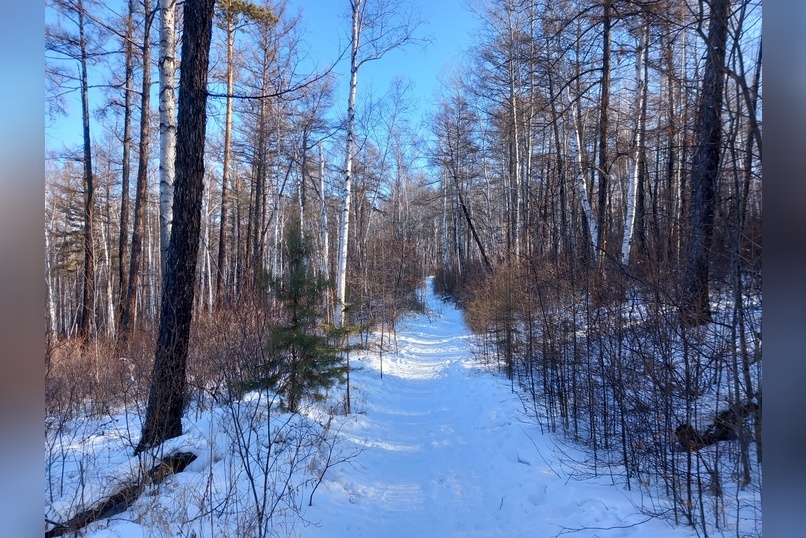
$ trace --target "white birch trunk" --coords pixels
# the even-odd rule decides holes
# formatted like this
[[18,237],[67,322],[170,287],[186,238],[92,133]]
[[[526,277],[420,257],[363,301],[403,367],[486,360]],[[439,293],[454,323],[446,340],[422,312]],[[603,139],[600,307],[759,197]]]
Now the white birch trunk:
[[[516,83],[515,74],[514,58],[511,57],[509,63],[509,88],[510,108],[512,124],[513,152],[512,157],[514,161],[511,165],[511,169],[514,174],[514,182],[512,202],[514,213],[514,217],[511,221],[514,228],[511,233],[512,238],[514,242],[514,251],[516,260],[520,257],[520,232],[519,228],[521,219],[520,211],[521,201],[521,166],[520,145],[518,123],[518,116],[515,87]],[[514,29],[510,22],[510,42],[514,48]],[[514,49],[511,54],[514,56]]]
[[[50,258],[51,249],[50,238],[50,226],[45,231],[45,270],[46,288],[48,307],[48,330],[50,334],[55,336],[57,333],[58,321],[56,317],[56,309],[53,294],[52,274]],[[52,226],[52,219],[51,221],[51,228]]]
[[636,193],[640,172],[642,139],[645,123],[645,117],[646,109],[644,105],[646,82],[643,77],[643,65],[646,60],[648,47],[647,40],[647,29],[642,29],[638,53],[636,54],[637,118],[632,177],[628,184],[626,215],[621,250],[621,263],[626,266],[629,262],[635,219],[636,201]]
[[[675,222],[677,223],[678,231],[676,235],[676,248],[677,256],[681,255],[683,251],[683,225],[686,216],[684,211],[682,186],[683,184],[683,170],[684,166],[679,165],[676,167],[675,180],[675,200],[676,204],[675,213]],[[684,92],[682,90],[680,82],[677,82],[676,89],[678,109],[676,112],[676,118],[681,118],[683,115],[688,113],[688,105],[683,103]],[[686,66],[688,62],[687,32],[682,32],[682,48],[681,67]],[[685,129],[679,129],[676,135],[678,148],[684,148],[685,142]],[[680,160],[685,153],[685,148],[678,150],[678,157]]]
[[[156,290],[157,272],[155,268],[154,252],[155,234],[152,212],[146,209],[146,227],[147,243],[146,247],[147,255],[147,303],[145,309],[145,315],[156,320],[157,304],[157,295],[162,293]],[[163,275],[159,275],[161,280]]]
[[577,146],[577,157],[579,168],[579,174],[577,177],[577,187],[584,216],[588,224],[592,245],[594,255],[596,255],[596,243],[598,236],[598,227],[592,213],[591,205],[588,196],[585,181],[585,170],[582,155],[581,120],[575,106],[571,102],[569,93],[569,101],[574,118],[574,123]]
[[280,226],[280,195],[279,190],[275,197],[275,204],[273,208],[271,218],[273,221],[273,237],[270,267],[272,276],[279,275],[279,266],[280,232],[279,224]]
[[171,228],[172,218],[173,190],[175,170],[176,136],[175,72],[176,54],[176,0],[160,0],[160,22],[159,83],[160,92],[159,103],[160,125],[160,162],[159,166],[160,184],[159,190],[160,194],[160,247],[161,273],[165,275],[165,263]]
[[204,251],[204,282],[206,286],[207,308],[208,313],[212,311],[214,299],[212,281],[212,257],[210,249],[210,230],[211,224],[210,220],[211,210],[211,205],[210,201],[211,193],[211,188],[205,188],[204,207],[203,215],[204,219],[203,241]]
[[360,30],[359,18],[362,0],[355,0],[353,4],[352,21],[351,70],[348,105],[346,154],[345,165],[345,175],[341,210],[336,281],[336,301],[334,315],[335,326],[339,328],[343,326],[346,291],[346,280],[349,227],[349,219],[351,203],[353,153],[355,118],[355,106],[358,68],[358,57]]
[[106,278],[106,325],[108,337],[114,337],[116,332],[115,319],[115,315],[112,280],[112,267],[109,254],[107,229],[102,218],[101,220],[101,232],[103,248],[105,268]]
[[[533,138],[535,113],[534,108],[536,100],[535,84],[536,56],[535,40],[530,39],[529,82],[528,81],[529,93],[527,119],[525,126],[525,139],[526,145],[525,152],[524,174],[522,179],[523,183],[523,213],[522,217],[526,233],[529,233],[531,223],[530,196],[533,173],[533,150],[534,142]],[[535,12],[536,8],[535,3],[530,3],[529,22],[529,35],[535,35]],[[529,248],[528,243],[524,247],[528,252]]]

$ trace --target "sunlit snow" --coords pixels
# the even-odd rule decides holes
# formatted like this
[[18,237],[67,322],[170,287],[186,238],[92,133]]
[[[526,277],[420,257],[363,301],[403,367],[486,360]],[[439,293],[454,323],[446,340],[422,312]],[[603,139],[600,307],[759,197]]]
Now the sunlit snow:
[[[515,536],[545,537],[696,536],[691,528],[672,526],[668,518],[653,517],[641,510],[641,493],[627,491],[622,482],[601,469],[594,479],[588,455],[541,428],[524,413],[523,403],[505,378],[478,365],[472,355],[472,340],[458,309],[434,296],[429,278],[425,295],[428,313],[405,317],[397,326],[397,350],[353,352],[351,359],[352,416],[335,415],[331,430],[338,438],[335,454],[349,460],[328,469],[309,506],[315,457],[280,489],[294,495],[298,511],[275,518],[267,530],[268,536],[338,537],[482,537]],[[200,456],[183,472],[150,489],[127,510],[87,527],[86,537],[183,536],[242,536],[254,505],[228,425],[232,415],[228,409],[190,410],[182,436],[169,444],[194,451]],[[58,453],[69,456],[50,463],[76,476],[81,453],[93,468],[87,477],[100,483],[60,489],[63,496],[45,500],[49,520],[64,520],[79,498],[108,491],[114,477],[131,464],[132,433],[140,431],[136,413],[118,416],[105,429],[94,425],[93,437],[76,434],[74,447]],[[302,415],[274,417],[272,423],[321,420],[325,413],[309,407]],[[253,437],[253,453],[267,455],[266,441],[257,434]],[[280,465],[271,474],[270,487],[283,475]],[[666,507],[656,498],[654,510],[661,513]],[[254,399],[244,406],[267,405]]]

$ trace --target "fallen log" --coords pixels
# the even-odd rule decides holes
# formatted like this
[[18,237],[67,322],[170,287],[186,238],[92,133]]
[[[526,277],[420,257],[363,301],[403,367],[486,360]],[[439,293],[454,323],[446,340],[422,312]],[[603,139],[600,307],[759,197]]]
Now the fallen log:
[[168,476],[181,472],[193,461],[198,457],[194,454],[189,452],[180,452],[163,457],[157,464],[144,474],[138,482],[124,487],[106,499],[96,504],[91,508],[80,512],[66,522],[62,523],[57,523],[49,530],[45,532],[45,538],[57,537],[70,533],[74,533],[92,523],[124,511],[130,507],[139,497],[148,485],[159,484]]
[[744,420],[758,411],[758,406],[755,402],[749,401],[736,408],[730,408],[717,414],[713,423],[708,426],[704,432],[700,432],[690,424],[682,424],[676,428],[675,433],[681,447],[685,450],[693,452],[714,444],[718,442],[736,439],[738,431]]

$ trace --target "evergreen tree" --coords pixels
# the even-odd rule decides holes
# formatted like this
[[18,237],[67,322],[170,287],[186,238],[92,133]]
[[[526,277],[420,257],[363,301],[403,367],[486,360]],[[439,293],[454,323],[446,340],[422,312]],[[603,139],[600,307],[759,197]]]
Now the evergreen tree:
[[311,397],[318,400],[323,399],[326,390],[345,379],[346,367],[343,363],[339,348],[332,344],[325,329],[322,302],[329,283],[308,264],[311,250],[301,234],[298,224],[292,224],[287,231],[284,248],[286,264],[284,274],[274,281],[275,292],[285,311],[286,321],[272,330],[269,354],[271,358],[269,382],[283,398],[285,407],[292,412],[296,412],[302,397]]

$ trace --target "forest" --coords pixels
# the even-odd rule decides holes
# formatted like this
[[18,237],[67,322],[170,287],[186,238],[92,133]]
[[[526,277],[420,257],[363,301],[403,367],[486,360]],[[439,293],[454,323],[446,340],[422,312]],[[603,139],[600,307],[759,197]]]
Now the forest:
[[[648,499],[668,498],[668,509],[641,508],[703,534],[739,534],[744,519],[760,520],[762,441],[762,77],[761,0],[488,0],[472,3],[477,26],[471,46],[443,79],[431,105],[415,100],[404,78],[371,93],[358,91],[367,65],[387,61],[390,52],[429,44],[416,3],[405,0],[343,1],[345,49],[331,51],[332,64],[311,68],[304,15],[290,0],[118,0],[49,0],[46,4],[46,120],[80,114],[82,134],[72,146],[48,140],[45,170],[46,370],[46,463],[51,504],[59,471],[64,491],[65,437],[77,424],[126,410],[141,418],[127,439],[130,454],[154,454],[183,433],[182,417],[215,401],[236,415],[249,408],[252,426],[259,421],[252,395],[286,419],[298,451],[333,449],[332,416],[352,414],[351,358],[363,348],[394,349],[399,319],[426,310],[421,288],[431,275],[435,293],[459,307],[474,338],[473,357],[505,378],[533,422],[584,449],[593,475],[617,473],[624,488],[646,491]],[[320,405],[326,418],[311,425],[298,416],[309,402]],[[253,535],[284,535],[269,524]],[[260,515],[269,521],[271,499],[264,499]]]

